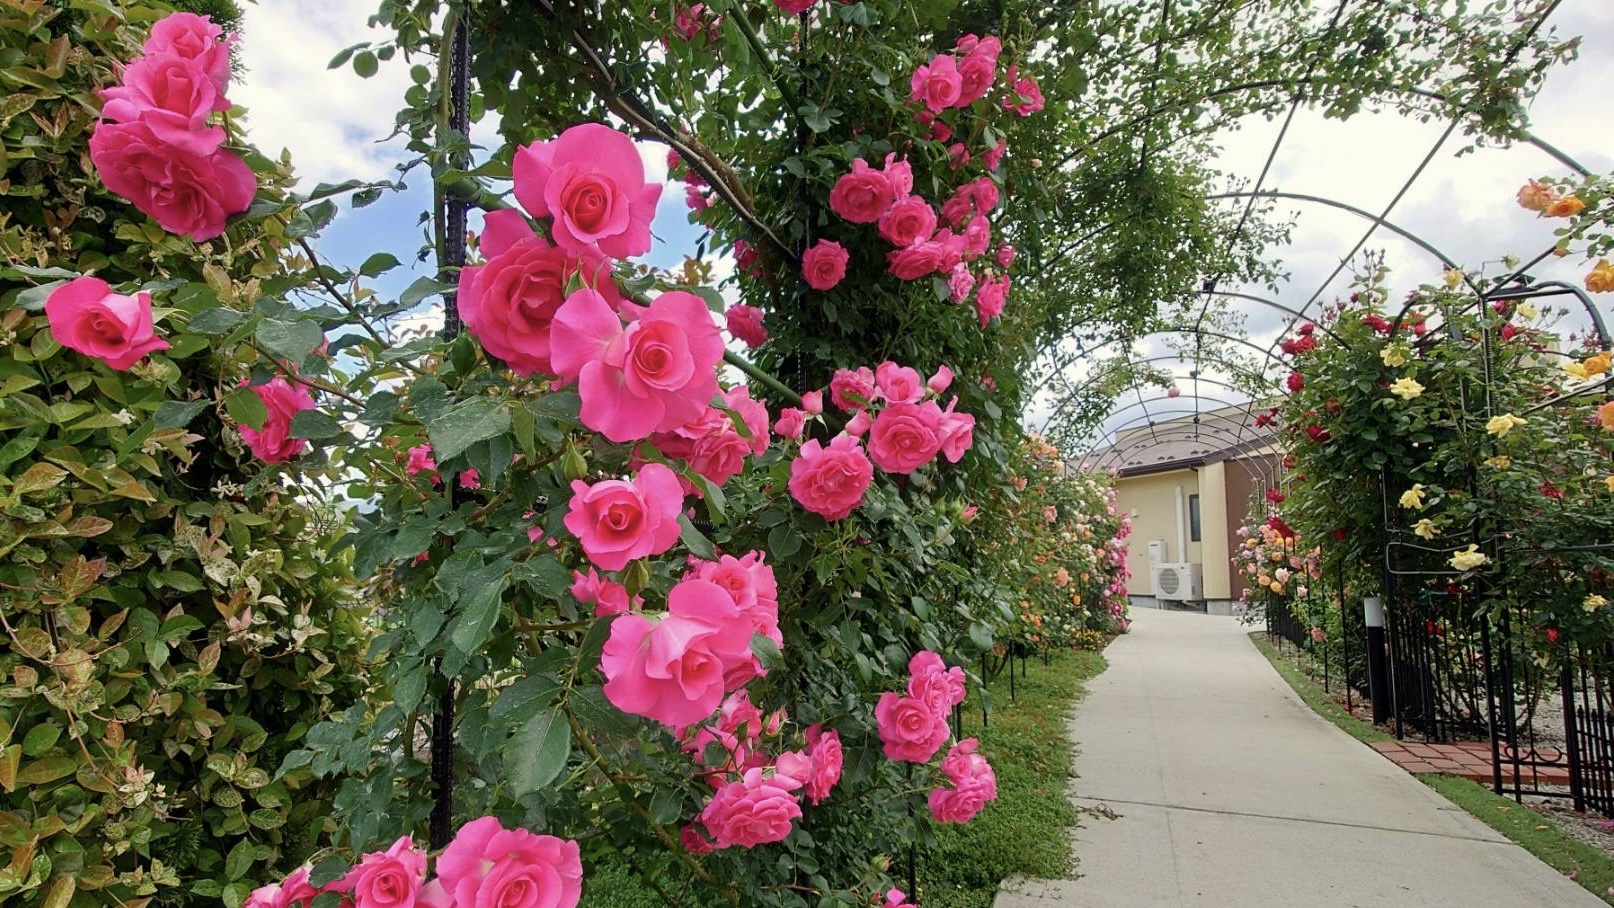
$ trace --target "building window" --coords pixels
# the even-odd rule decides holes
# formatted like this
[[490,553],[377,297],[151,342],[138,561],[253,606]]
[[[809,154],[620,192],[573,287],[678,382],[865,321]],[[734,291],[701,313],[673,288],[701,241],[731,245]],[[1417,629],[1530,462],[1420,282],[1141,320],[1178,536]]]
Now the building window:
[[1188,497],[1189,520],[1190,526],[1190,540],[1194,542],[1201,542],[1201,524],[1200,495],[1191,493]]

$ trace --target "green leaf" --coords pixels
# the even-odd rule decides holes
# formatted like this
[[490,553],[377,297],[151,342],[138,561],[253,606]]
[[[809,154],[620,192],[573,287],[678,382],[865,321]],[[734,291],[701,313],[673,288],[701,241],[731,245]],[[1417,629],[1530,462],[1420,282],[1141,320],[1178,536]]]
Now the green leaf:
[[406,307],[411,307],[431,296],[437,295],[454,288],[454,284],[446,283],[427,277],[422,277],[413,282],[399,297],[399,303]]
[[362,78],[371,78],[378,72],[378,63],[376,55],[366,49],[354,55],[352,61],[354,71]]
[[247,318],[243,313],[223,307],[214,307],[202,311],[191,317],[189,324],[190,330],[200,334],[213,335],[225,334],[241,324]]
[[505,747],[504,754],[505,773],[512,795],[518,797],[543,789],[557,778],[564,768],[570,753],[570,727],[564,715],[557,709],[550,709],[536,714],[521,726]]
[[154,417],[155,427],[159,429],[169,429],[184,428],[213,403],[210,399],[186,402],[176,401],[164,401],[158,408]]
[[300,364],[317,348],[324,342],[324,333],[317,324],[307,320],[287,321],[279,319],[268,319],[258,325],[255,336],[259,343],[272,353],[295,365]]
[[40,758],[26,764],[17,775],[17,782],[24,785],[37,785],[44,784],[73,775],[79,766],[75,759],[62,755],[55,755]]
[[392,254],[384,252],[378,252],[368,257],[361,265],[359,270],[360,274],[366,277],[375,277],[401,265],[400,261]]
[[226,410],[236,422],[260,431],[268,418],[267,408],[260,396],[251,387],[239,387],[227,393],[224,399]]
[[450,635],[451,644],[462,653],[469,655],[478,651],[489,639],[501,613],[502,597],[508,582],[504,575],[490,582],[482,580],[477,571],[467,576],[467,586],[473,587],[469,597],[464,596],[464,590],[460,590],[462,607]]
[[696,528],[686,515],[679,515],[679,522],[681,539],[690,552],[700,559],[713,560],[717,557],[712,542]]
[[545,675],[531,675],[500,691],[489,710],[489,717],[495,721],[524,720],[535,710],[549,705],[561,685],[555,679]]
[[463,454],[471,445],[509,430],[511,423],[510,414],[500,401],[484,398],[473,398],[457,405],[428,424],[428,431],[433,450],[439,463]]
[[306,409],[296,413],[290,423],[290,436],[317,440],[324,440],[345,434],[344,428],[335,418],[324,412],[316,409]]
[[427,551],[437,535],[438,527],[437,523],[423,518],[417,518],[404,523],[392,541],[390,557],[394,560],[406,560],[411,559]]

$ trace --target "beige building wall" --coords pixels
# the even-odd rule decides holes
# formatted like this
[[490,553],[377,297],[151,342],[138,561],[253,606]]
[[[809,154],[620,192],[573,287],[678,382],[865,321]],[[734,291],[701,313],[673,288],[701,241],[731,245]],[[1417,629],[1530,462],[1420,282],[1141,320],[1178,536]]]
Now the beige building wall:
[[[1131,595],[1150,596],[1154,593],[1148,558],[1148,543],[1159,538],[1167,541],[1168,561],[1202,563],[1205,598],[1215,600],[1232,599],[1226,463],[1217,462],[1196,469],[1184,469],[1116,480],[1117,505],[1133,516],[1133,533],[1129,540],[1128,564],[1131,572],[1127,590]],[[1201,540],[1193,541],[1188,498],[1199,495]],[[1182,489],[1185,551],[1178,550],[1177,488]]]
[[[1186,556],[1178,550],[1176,489],[1181,486],[1184,499],[1184,518],[1187,519],[1187,495],[1200,494],[1200,477],[1192,469],[1183,469],[1167,472],[1116,480],[1117,506],[1133,516],[1133,532],[1129,539],[1128,565],[1131,571],[1128,587],[1130,595],[1153,596],[1153,584],[1149,569],[1148,544],[1151,540],[1162,539],[1167,541],[1168,561],[1199,561],[1202,543],[1188,542]],[[1205,496],[1201,495],[1201,508],[1205,503]]]
[[1231,548],[1228,528],[1226,462],[1215,462],[1200,468],[1199,479],[1202,490],[1200,497],[1202,540],[1201,546],[1204,592],[1207,599],[1231,599]]

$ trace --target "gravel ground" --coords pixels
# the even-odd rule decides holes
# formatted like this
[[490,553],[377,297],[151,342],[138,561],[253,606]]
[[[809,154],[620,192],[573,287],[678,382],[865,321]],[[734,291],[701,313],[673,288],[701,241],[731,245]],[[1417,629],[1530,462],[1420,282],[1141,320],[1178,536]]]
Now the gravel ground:
[[1614,860],[1614,821],[1602,819],[1594,813],[1578,814],[1572,811],[1568,799],[1544,798],[1537,802],[1527,799],[1525,805],[1559,828],[1564,834],[1594,847]]

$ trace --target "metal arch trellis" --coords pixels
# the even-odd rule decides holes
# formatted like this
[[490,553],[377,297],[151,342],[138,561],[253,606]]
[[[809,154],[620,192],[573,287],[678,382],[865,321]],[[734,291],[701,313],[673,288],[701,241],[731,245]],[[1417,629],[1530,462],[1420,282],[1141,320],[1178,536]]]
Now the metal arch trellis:
[[[1233,448],[1240,444],[1253,443],[1254,439],[1245,442],[1237,441],[1238,435],[1230,428],[1224,428],[1221,424],[1237,425],[1235,420],[1214,412],[1203,412],[1194,417],[1201,422],[1155,425],[1159,435],[1171,440],[1190,440],[1206,438],[1221,444],[1226,448]],[[1129,455],[1159,439],[1137,439],[1124,442],[1119,440],[1100,455],[1094,465],[1121,454]],[[1149,417],[1139,416],[1125,422],[1116,428],[1119,434],[1142,426]],[[1082,459],[1090,459],[1099,448],[1089,449]],[[1206,419],[1216,420],[1210,424],[1204,423]]]

